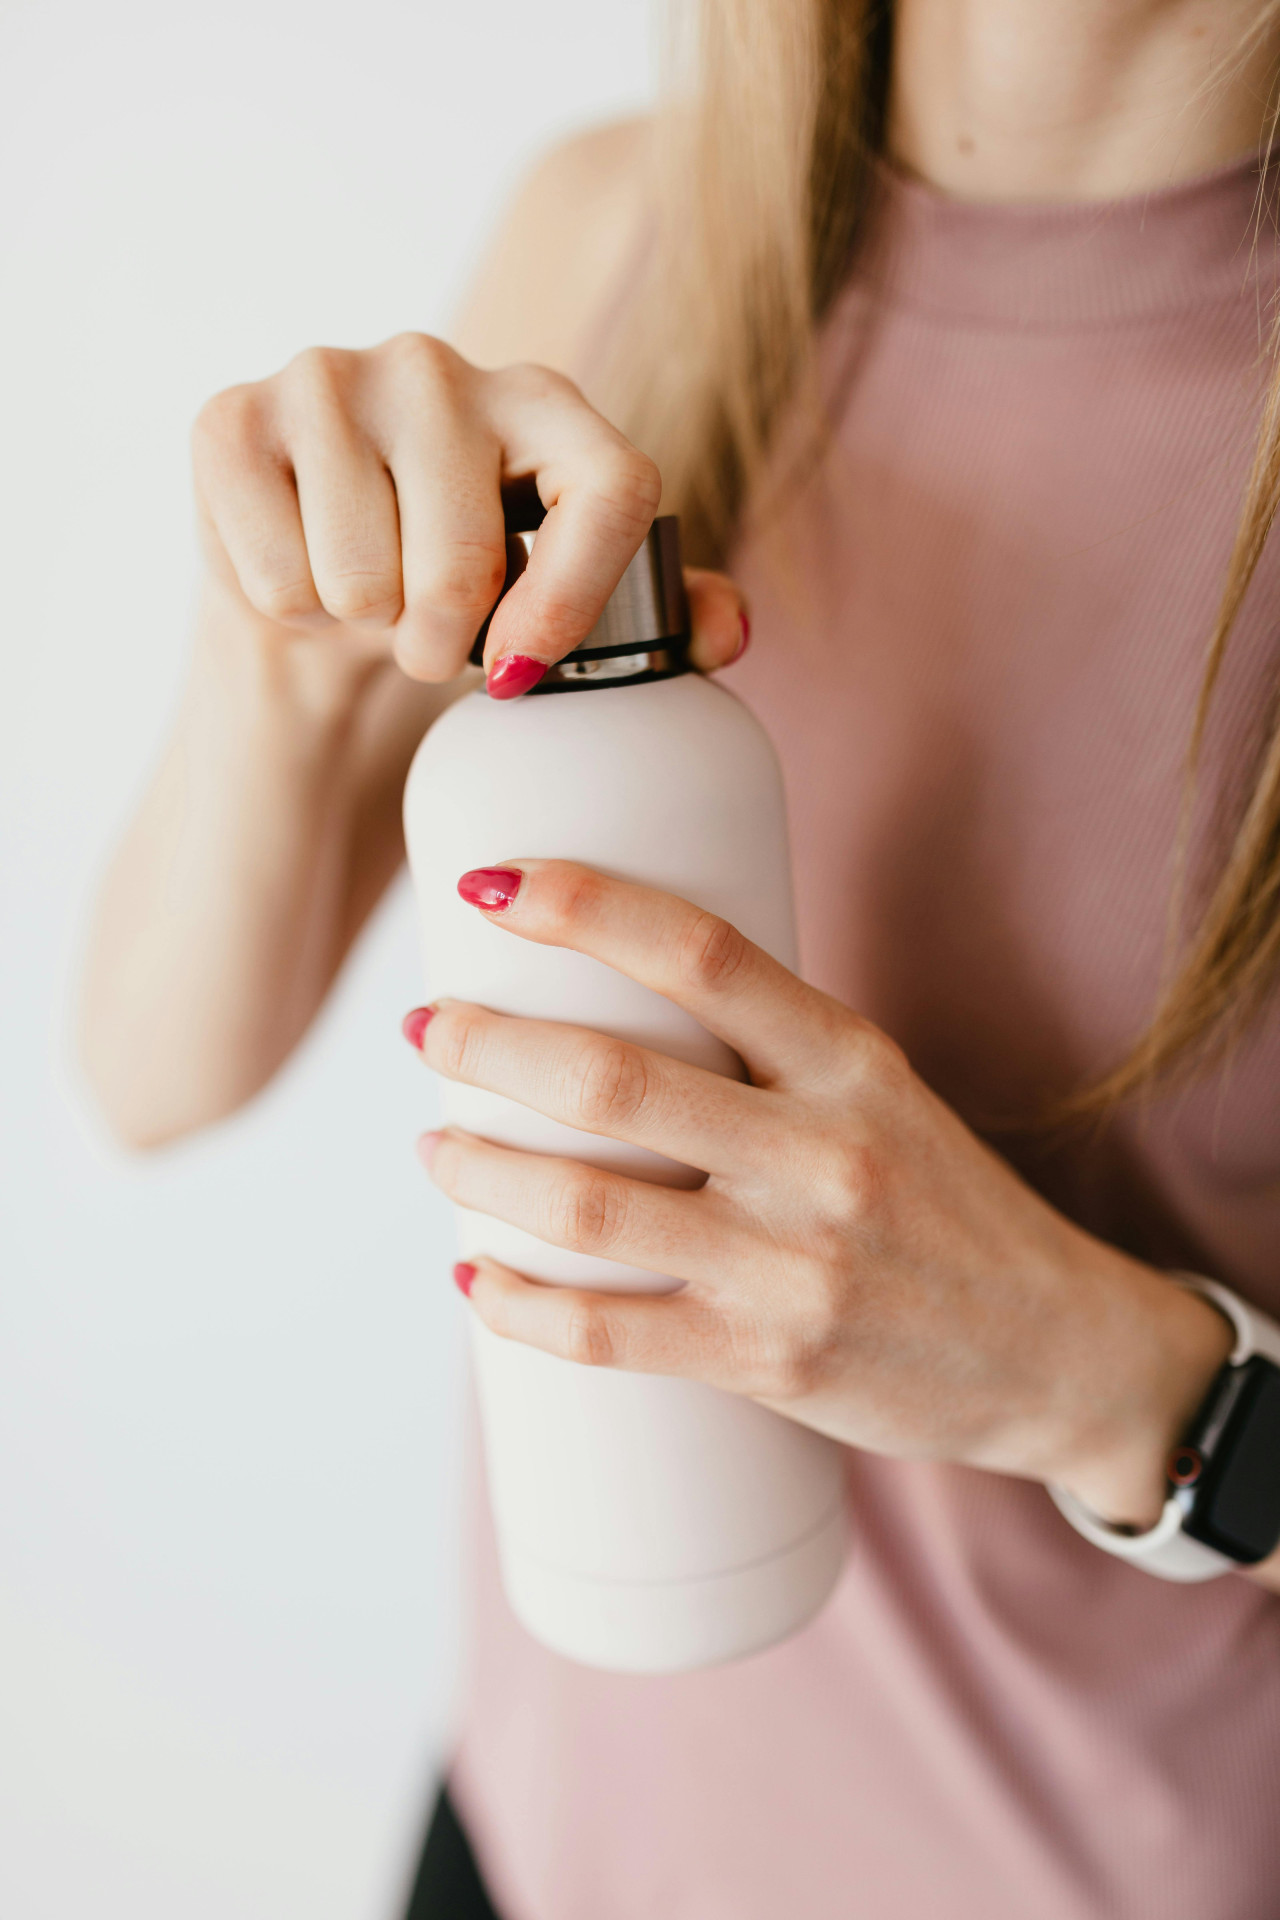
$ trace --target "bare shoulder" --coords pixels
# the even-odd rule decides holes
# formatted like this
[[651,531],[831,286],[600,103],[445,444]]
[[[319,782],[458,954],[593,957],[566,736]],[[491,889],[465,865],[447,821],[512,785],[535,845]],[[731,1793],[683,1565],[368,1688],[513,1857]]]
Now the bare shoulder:
[[480,265],[451,336],[457,346],[472,361],[487,368],[529,360],[572,373],[584,337],[638,239],[649,198],[654,134],[650,119],[637,119],[592,129],[553,148],[532,167],[515,194]]

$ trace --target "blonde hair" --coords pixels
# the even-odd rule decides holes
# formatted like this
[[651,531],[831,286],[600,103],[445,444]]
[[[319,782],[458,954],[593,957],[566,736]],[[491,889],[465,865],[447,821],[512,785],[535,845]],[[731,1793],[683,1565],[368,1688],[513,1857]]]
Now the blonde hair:
[[[872,164],[881,145],[889,66],[889,0],[702,0],[682,53],[696,62],[697,82],[676,95],[661,124],[663,187],[648,296],[636,306],[637,330],[621,335],[610,384],[615,416],[657,460],[664,474],[664,509],[680,512],[689,556],[707,564],[722,558],[750,493],[753,500],[784,415],[812,402],[814,334],[848,272],[865,221]],[[1280,974],[1280,700],[1255,779],[1206,907],[1185,933],[1184,888],[1176,876],[1171,905],[1171,962],[1147,1028],[1121,1062],[1067,1103],[1072,1113],[1096,1112],[1204,1064],[1261,1005]],[[1232,631],[1280,505],[1280,336],[1272,335],[1273,370],[1190,738],[1177,874],[1184,869],[1195,774],[1211,704]],[[1273,4],[1261,13],[1255,35],[1274,20]]]

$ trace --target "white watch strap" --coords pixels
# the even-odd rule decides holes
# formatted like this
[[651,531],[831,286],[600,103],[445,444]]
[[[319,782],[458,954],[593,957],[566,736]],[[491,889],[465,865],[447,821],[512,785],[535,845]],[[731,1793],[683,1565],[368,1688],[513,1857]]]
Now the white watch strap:
[[1280,1365],[1280,1325],[1249,1305],[1220,1283],[1190,1274],[1176,1273],[1169,1276],[1180,1286],[1198,1293],[1215,1305],[1231,1323],[1236,1333],[1236,1344],[1228,1358],[1233,1367],[1240,1364],[1257,1353]]
[[1068,1491],[1052,1484],[1047,1488],[1057,1508],[1077,1531],[1099,1548],[1166,1580],[1186,1583],[1203,1581],[1233,1570],[1236,1563],[1210,1546],[1182,1533],[1182,1510],[1173,1499],[1167,1500],[1157,1524],[1145,1533],[1134,1535],[1113,1528],[1093,1514]]
[[[1047,1488],[1057,1508],[1077,1531],[1099,1548],[1165,1580],[1186,1583],[1204,1581],[1235,1569],[1236,1561],[1182,1532],[1183,1511],[1175,1497],[1167,1500],[1157,1524],[1143,1534],[1132,1534],[1109,1525],[1062,1488],[1052,1485]],[[1179,1285],[1203,1296],[1219,1309],[1235,1330],[1236,1343],[1229,1357],[1230,1365],[1240,1365],[1254,1354],[1261,1354],[1280,1365],[1280,1325],[1257,1311],[1220,1283],[1180,1272],[1169,1277]]]

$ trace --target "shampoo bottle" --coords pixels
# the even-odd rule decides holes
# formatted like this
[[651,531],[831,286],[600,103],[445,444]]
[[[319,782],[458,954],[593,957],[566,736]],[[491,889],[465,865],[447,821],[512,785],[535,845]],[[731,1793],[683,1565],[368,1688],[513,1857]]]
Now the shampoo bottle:
[[[429,995],[470,1000],[505,1013],[593,1028],[739,1078],[738,1058],[674,1004],[589,957],[521,941],[461,901],[455,887],[464,870],[534,857],[570,859],[679,895],[725,918],[790,968],[796,961],[785,813],[779,769],[765,733],[739,700],[691,670],[677,522],[659,519],[587,639],[524,697],[499,703],[478,691],[460,699],[432,726],[414,759],[405,794],[406,840],[421,917]],[[691,1381],[582,1367],[494,1335],[473,1315],[474,1360],[491,1496],[505,1586],[516,1616],[545,1644],[588,1665],[643,1674],[690,1669],[747,1655],[794,1632],[814,1614],[835,1584],[844,1552],[840,1447],[752,1401]],[[485,1090],[443,1083],[445,1122],[504,1145],[574,1158],[654,1182],[693,1187],[702,1176],[657,1154],[564,1126]],[[564,1251],[483,1214],[457,1210],[462,1257],[486,1255],[540,1281],[600,1289],[661,1292],[678,1284],[663,1276]]]

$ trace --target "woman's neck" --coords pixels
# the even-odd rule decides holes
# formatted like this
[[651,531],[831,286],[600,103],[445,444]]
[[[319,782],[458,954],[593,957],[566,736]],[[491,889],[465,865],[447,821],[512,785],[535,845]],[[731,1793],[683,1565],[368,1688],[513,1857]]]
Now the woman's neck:
[[1173,184],[1258,149],[1276,68],[1280,9],[1257,0],[896,0],[888,144],[893,161],[950,194],[980,200],[1106,199]]

